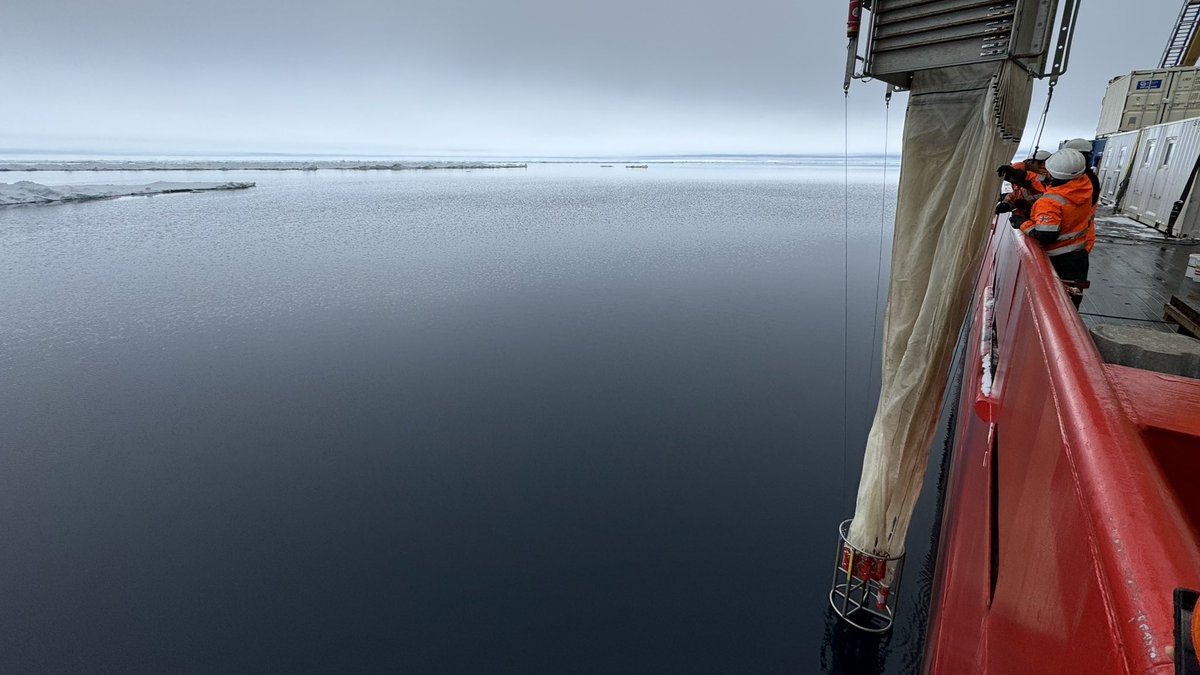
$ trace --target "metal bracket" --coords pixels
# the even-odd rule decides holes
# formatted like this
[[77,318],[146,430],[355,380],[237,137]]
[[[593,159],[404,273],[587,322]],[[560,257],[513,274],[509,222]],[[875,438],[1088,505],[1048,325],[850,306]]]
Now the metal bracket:
[[1063,9],[1062,21],[1059,28],[1056,47],[1053,55],[1051,71],[1044,75],[1050,78],[1051,83],[1056,83],[1059,77],[1067,72],[1071,48],[1080,6],[1080,0],[1064,0],[1065,5]]

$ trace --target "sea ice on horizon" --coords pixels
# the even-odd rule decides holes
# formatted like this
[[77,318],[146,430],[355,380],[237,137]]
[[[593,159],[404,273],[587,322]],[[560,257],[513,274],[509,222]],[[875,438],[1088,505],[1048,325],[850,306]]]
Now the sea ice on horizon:
[[476,169],[497,169],[526,168],[527,164],[465,161],[409,161],[389,162],[348,160],[288,161],[274,160],[259,161],[253,160],[71,160],[67,161],[0,161],[0,171],[153,171],[176,170],[184,171],[213,170],[227,171],[238,170],[283,171],[335,169],[333,170],[393,170]]
[[255,186],[254,182],[227,182],[223,183],[201,182],[157,182],[139,185],[85,185],[49,186],[27,181],[13,183],[0,183],[0,205],[42,204],[55,202],[92,200],[126,196],[162,194],[167,193],[246,189]]

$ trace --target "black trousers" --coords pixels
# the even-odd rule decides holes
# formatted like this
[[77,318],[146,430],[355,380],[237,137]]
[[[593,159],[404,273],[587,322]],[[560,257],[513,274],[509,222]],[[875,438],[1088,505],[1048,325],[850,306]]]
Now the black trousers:
[[[1079,250],[1048,258],[1061,281],[1086,281],[1089,269],[1089,258],[1087,250]],[[1081,304],[1083,296],[1083,289],[1072,289],[1069,296],[1077,310]]]
[[1085,250],[1078,250],[1048,258],[1052,265],[1061,280],[1068,281],[1086,281],[1088,277],[1089,265],[1089,253]]

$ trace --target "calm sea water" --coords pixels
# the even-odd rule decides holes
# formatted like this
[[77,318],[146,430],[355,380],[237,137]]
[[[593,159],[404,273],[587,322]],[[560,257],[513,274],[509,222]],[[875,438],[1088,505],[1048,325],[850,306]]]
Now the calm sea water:
[[0,671],[702,672],[789,673],[911,670],[919,657],[921,565],[932,522],[931,494],[916,519],[901,626],[880,643],[843,636],[825,608],[838,520],[849,516],[879,375],[873,335],[881,219],[894,184],[877,168],[856,168],[851,175],[848,337],[841,167],[674,165],[640,170],[583,165],[533,165],[528,170],[441,172],[7,174],[44,183],[255,180],[256,189],[0,210]]

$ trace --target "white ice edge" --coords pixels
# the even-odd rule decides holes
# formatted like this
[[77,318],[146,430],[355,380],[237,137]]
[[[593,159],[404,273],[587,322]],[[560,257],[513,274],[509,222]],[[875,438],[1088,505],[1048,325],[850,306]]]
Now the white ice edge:
[[984,288],[984,296],[982,325],[980,337],[980,353],[982,364],[982,373],[980,389],[980,394],[985,398],[990,397],[994,379],[994,375],[992,367],[994,345],[992,341],[992,326],[994,319],[995,298],[992,284]]
[[13,183],[0,183],[0,205],[20,205],[101,199],[127,196],[148,195],[181,192],[198,192],[218,190],[234,190],[250,188],[256,185],[252,182],[156,182],[138,185],[112,185],[108,184],[49,186],[27,181]]

